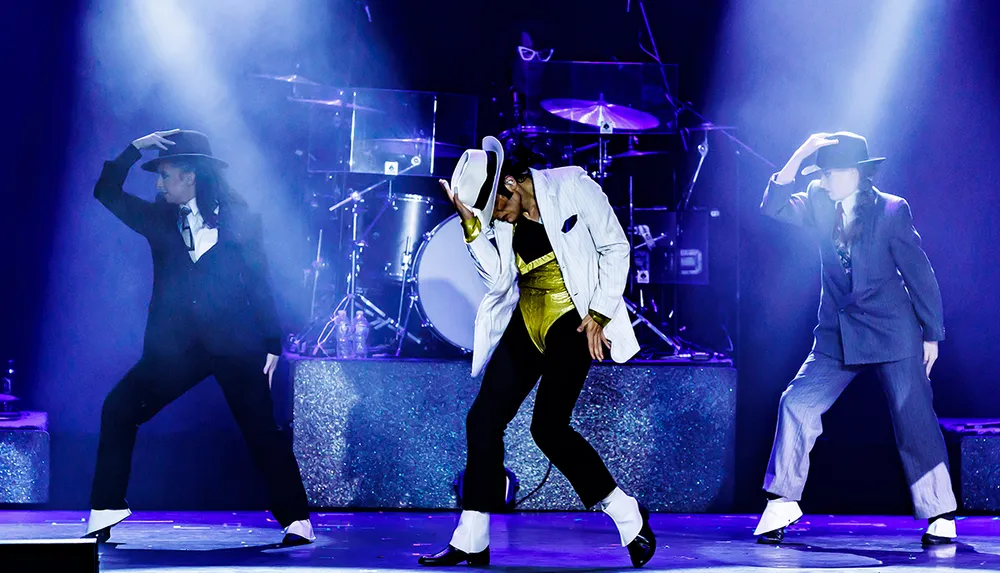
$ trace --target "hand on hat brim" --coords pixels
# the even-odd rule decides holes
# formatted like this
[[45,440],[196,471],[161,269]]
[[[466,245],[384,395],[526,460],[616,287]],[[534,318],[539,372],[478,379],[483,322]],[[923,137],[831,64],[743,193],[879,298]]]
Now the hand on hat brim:
[[469,207],[464,204],[452,190],[449,182],[443,179],[439,179],[439,183],[446,194],[449,201],[454,205],[462,220],[468,220],[476,217]]
[[[870,168],[873,174],[876,166],[883,162],[886,158],[882,157],[874,158],[859,162],[856,164],[844,168],[851,168],[862,169],[866,167]],[[823,170],[817,165],[813,164],[804,168],[799,172],[803,176],[807,176]]]

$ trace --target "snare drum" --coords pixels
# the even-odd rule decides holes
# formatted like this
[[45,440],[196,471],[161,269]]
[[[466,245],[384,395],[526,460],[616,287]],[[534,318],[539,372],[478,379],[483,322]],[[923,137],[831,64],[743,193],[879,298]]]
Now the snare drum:
[[460,215],[454,214],[430,232],[418,251],[415,264],[416,286],[418,307],[425,324],[435,335],[461,349],[471,351],[473,347],[475,320],[479,305],[488,290],[479,274],[466,245]]
[[407,278],[407,268],[411,266],[423,236],[433,229],[446,213],[435,212],[435,200],[420,195],[410,194],[396,194],[384,198],[384,202],[368,206],[372,222],[365,237],[365,250],[363,258],[363,267],[366,278],[375,284],[387,278],[397,283]]

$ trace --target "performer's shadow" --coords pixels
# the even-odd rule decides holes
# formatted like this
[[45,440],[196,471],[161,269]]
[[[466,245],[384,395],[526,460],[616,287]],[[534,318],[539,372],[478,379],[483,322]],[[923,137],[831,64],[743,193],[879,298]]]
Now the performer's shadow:
[[278,543],[198,550],[182,549],[158,549],[146,547],[135,547],[136,543],[119,543],[109,542],[101,546],[101,561],[108,563],[127,563],[130,567],[141,566],[199,567],[256,565],[260,564],[277,565],[294,555],[297,560],[303,553],[316,549],[317,544],[293,547],[287,547]]
[[[559,573],[611,573],[614,571],[635,571],[635,567],[575,567],[570,565],[568,566],[560,566],[558,569]],[[551,565],[514,565],[512,566],[500,566],[500,570],[506,573],[551,573],[555,568]],[[656,558],[654,557],[652,562],[646,567],[655,567]],[[490,566],[495,571],[497,566]]]
[[[781,544],[779,548],[819,555],[850,555],[879,561],[883,567],[908,566],[946,565],[972,569],[1000,570],[1000,554],[978,552],[973,545],[962,542],[946,545],[928,547],[913,551],[905,550],[898,550],[818,547],[804,543],[795,542]],[[873,567],[869,564],[859,564],[852,565],[836,564],[836,568],[860,568]],[[809,567],[823,567],[820,563],[810,562]]]

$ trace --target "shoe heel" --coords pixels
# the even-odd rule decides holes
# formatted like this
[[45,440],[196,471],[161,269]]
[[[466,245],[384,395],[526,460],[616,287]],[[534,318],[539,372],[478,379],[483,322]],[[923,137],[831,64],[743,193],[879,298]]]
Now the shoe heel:
[[490,563],[490,556],[489,549],[482,552],[468,555],[467,561],[468,565],[473,566],[488,566]]

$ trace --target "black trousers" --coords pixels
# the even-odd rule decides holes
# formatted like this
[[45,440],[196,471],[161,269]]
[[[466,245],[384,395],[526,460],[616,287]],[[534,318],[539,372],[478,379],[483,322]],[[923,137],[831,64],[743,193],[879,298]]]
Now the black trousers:
[[91,499],[91,509],[123,509],[128,506],[125,499],[138,428],[166,406],[210,375],[214,375],[222,389],[231,411],[248,445],[253,461],[266,480],[272,512],[283,528],[295,521],[309,518],[309,509],[297,462],[290,446],[283,438],[274,417],[272,399],[267,377],[262,372],[265,362],[265,353],[236,357],[213,356],[197,347],[182,353],[158,356],[144,355],[140,360],[109,393],[103,404],[99,446]]
[[571,415],[582,389],[591,365],[586,335],[575,331],[582,321],[573,311],[561,317],[549,330],[546,337],[546,352],[543,356],[531,341],[519,309],[514,314],[486,369],[480,390],[467,416],[466,424],[468,455],[464,486],[463,509],[484,512],[495,511],[503,506],[505,485],[503,434],[506,428],[531,390],[539,383],[530,430],[535,443],[569,481],[587,508],[594,506],[614,490],[616,483],[599,455],[587,441],[570,426]]

